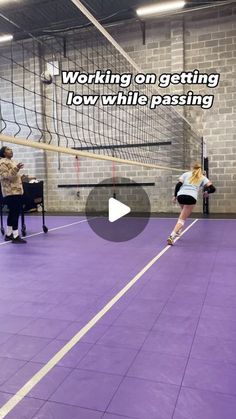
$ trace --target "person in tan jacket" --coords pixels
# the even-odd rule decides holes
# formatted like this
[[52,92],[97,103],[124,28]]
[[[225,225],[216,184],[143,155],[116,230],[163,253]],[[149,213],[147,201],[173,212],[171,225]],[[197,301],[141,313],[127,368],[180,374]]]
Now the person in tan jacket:
[[7,204],[9,212],[7,220],[7,231],[5,237],[5,241],[11,241],[17,244],[23,244],[27,241],[23,239],[19,236],[18,229],[18,223],[20,214],[22,210],[23,200],[23,193],[22,178],[19,172],[24,166],[22,163],[18,163],[12,160],[13,154],[13,150],[5,146],[0,149],[0,178],[2,194],[5,202]]

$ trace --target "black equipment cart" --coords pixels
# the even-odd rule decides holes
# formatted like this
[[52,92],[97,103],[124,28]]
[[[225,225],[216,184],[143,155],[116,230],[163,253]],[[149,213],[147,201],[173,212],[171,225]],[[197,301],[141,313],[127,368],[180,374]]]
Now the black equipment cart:
[[[44,185],[43,181],[40,181],[36,183],[23,182],[24,193],[23,196],[23,210],[21,216],[21,228],[22,236],[26,236],[25,212],[32,208],[37,208],[39,205],[42,209],[42,226],[44,233],[48,233],[48,229],[45,223],[45,218],[44,195]],[[3,215],[4,199],[2,195],[1,188],[0,189],[0,214],[1,232],[4,236],[5,232],[3,222]]]

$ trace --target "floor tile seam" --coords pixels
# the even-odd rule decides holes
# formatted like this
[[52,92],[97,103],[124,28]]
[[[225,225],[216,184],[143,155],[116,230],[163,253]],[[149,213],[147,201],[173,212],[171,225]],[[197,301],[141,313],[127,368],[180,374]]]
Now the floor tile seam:
[[[62,368],[70,370],[68,372],[62,380],[56,387],[56,389],[52,391],[52,392],[47,398],[45,401],[48,402],[53,395],[58,389],[66,380],[72,373],[73,371],[73,369],[66,367],[57,366],[58,368]],[[31,391],[31,392],[35,391],[35,388],[36,390],[38,384],[42,383],[42,381],[36,385]],[[28,396],[28,398],[31,398],[30,393],[29,391]],[[53,372],[53,370],[50,371]],[[43,398],[42,400],[44,400]],[[47,376],[48,378],[48,375]]]
[[[74,323],[74,321],[70,321],[68,325],[63,328],[59,333],[52,337],[39,335],[29,334],[19,333],[22,331],[24,331],[24,329],[29,328],[27,327],[31,325],[29,325],[19,331],[14,335],[26,337],[38,338],[47,339],[56,340],[60,340],[66,342],[68,341],[65,339],[58,339],[58,336],[62,333],[69,327]],[[51,320],[53,319],[38,318],[35,320]]]
[[157,384],[167,386],[169,386],[173,388],[179,389],[179,385],[177,384],[170,383],[166,382],[153,380],[140,377],[132,377],[125,375],[124,375],[113,395],[107,405],[105,411],[105,413],[109,412],[109,407],[114,399],[114,398],[122,385],[124,383],[125,379],[133,379],[137,381],[144,382],[148,382],[153,384]]
[[[115,296],[119,299],[117,301],[113,301],[114,299],[111,300],[112,304],[112,306],[136,283],[143,275],[148,270],[157,262],[163,254],[165,254],[170,248],[170,246],[167,246],[159,252],[153,259],[146,264],[144,268],[135,275],[126,287],[123,288],[123,295],[119,296],[120,292]],[[32,386],[31,380],[32,381],[37,375],[37,380],[39,379],[40,371],[39,371],[29,380],[28,380],[26,384],[17,392],[13,398],[6,403],[5,404],[1,409],[6,412],[6,409],[10,408],[10,412],[19,402],[19,398],[20,399],[22,400],[22,396],[25,397],[21,394],[22,388],[24,393],[24,391],[26,391],[27,386]],[[45,374],[45,369],[50,363],[54,363],[56,359],[53,359],[45,365],[42,369],[41,373]],[[189,230],[198,220],[196,219],[184,230],[183,234]],[[95,317],[99,315],[102,312],[99,312]],[[69,344],[72,340],[71,339],[68,343],[69,346]],[[93,318],[92,320],[88,323],[93,322]],[[96,322],[101,319],[95,319],[97,321]],[[104,309],[108,306],[105,306],[104,308]],[[40,382],[42,378],[41,376],[40,380]],[[36,385],[35,383],[34,386]]]
[[205,358],[201,358],[196,356],[190,356],[190,360],[201,361],[211,366],[227,366],[234,367],[236,371],[236,353],[235,355],[235,364],[234,362],[226,361],[212,361]]
[[[13,356],[7,356],[5,353],[5,356],[1,356],[0,354],[0,357],[11,359],[15,359],[21,361],[32,362],[34,361],[32,361],[34,357],[36,357],[42,350],[43,349],[47,346],[47,344],[49,344],[56,339],[43,338],[41,337],[36,337],[36,338],[41,339],[43,339],[48,340],[48,341],[46,345],[45,344],[44,348],[40,348],[38,352],[35,353],[32,357],[32,358],[26,359],[22,359],[16,358]],[[26,335],[25,337],[30,337],[35,338],[35,337],[34,336],[30,336]],[[25,335],[14,335],[20,337]]]
[[[215,304],[214,304],[205,304],[205,306],[214,307],[223,307]],[[235,307],[230,307],[229,305],[229,308],[235,308],[235,314],[236,312],[236,304]],[[227,307],[228,309],[228,306]]]
[[[49,232],[57,230],[68,227],[70,227],[77,224],[82,224],[86,222],[88,222],[86,218],[83,219],[66,225],[50,228],[52,229],[48,229],[48,233]],[[31,235],[26,235],[25,238],[29,238],[34,237],[40,235],[44,235],[46,234],[42,231],[39,232],[30,234]],[[4,242],[0,242],[0,246],[12,244],[9,240],[8,242],[2,241]],[[98,217],[94,217],[92,218],[96,218]]]
[[[47,400],[48,401],[43,400],[33,397],[29,398],[28,396],[24,397],[27,399],[33,399],[37,400],[44,401],[44,404],[38,409],[41,410],[45,407],[45,406],[47,403],[54,404],[60,406],[64,406],[69,408],[72,407],[81,409],[86,410],[89,412],[94,412],[104,415],[107,413],[103,410],[100,410],[92,408],[89,408],[84,406],[80,406],[76,404],[69,404],[64,402]],[[129,416],[129,417],[127,416],[116,414],[118,416],[125,419],[138,419],[137,417]],[[32,419],[36,417],[37,417],[39,411],[35,413],[34,413],[32,417]],[[102,419],[103,416],[101,416],[101,419]]]
[[[90,348],[88,348],[81,358],[78,363],[75,367],[67,367],[70,368],[72,370],[71,373],[75,370],[78,370],[79,365],[84,359],[93,348],[96,344],[96,342],[92,343]],[[62,365],[58,365],[60,364],[56,365],[58,366],[65,367]],[[89,345],[89,342],[85,342],[83,343],[88,343]],[[70,354],[70,351],[67,353]],[[63,362],[63,361],[64,360],[60,361]]]
[[[168,353],[158,350],[151,350],[143,349],[140,351],[138,352],[153,354],[165,355],[169,355],[171,357],[179,359],[180,358],[184,359],[187,358],[183,355],[177,355]],[[108,348],[113,347],[111,348],[121,349],[132,350],[136,352],[138,351],[138,349],[130,348],[123,348],[125,347],[118,345],[120,346],[114,346],[103,344],[99,344],[99,346],[102,346]],[[96,344],[93,346],[97,346],[97,344]],[[190,334],[189,336],[191,336]]]
[[[70,370],[68,373],[63,379],[53,392],[46,398],[44,398],[33,396],[30,395],[30,391],[26,397],[25,395],[24,399],[22,399],[22,401],[26,399],[25,398],[30,399],[34,399],[41,400],[46,402],[50,401],[50,399],[57,390],[64,382],[69,376],[73,371],[72,369],[67,367],[63,367],[59,366],[58,368]],[[5,390],[4,392],[11,395],[12,396],[14,396],[15,392],[14,390],[13,392],[7,391]],[[30,390],[33,391],[34,391],[34,389]],[[38,364],[36,363],[35,363],[33,364]],[[36,385],[35,389],[37,387]],[[1,389],[0,391],[1,393]]]
[[[195,330],[195,334],[194,332],[193,338],[189,351],[188,358],[184,371],[181,384],[180,383],[180,388],[178,393],[172,415],[171,419],[174,419],[175,412],[176,410],[180,395],[184,380],[189,363],[195,339],[197,335],[197,330],[201,319],[201,315],[203,310],[206,298],[206,296],[205,294],[205,298],[202,303],[202,307],[200,312],[197,324]],[[214,269],[217,260],[218,252],[220,247],[218,244],[218,250],[215,252],[214,263],[213,263],[210,271],[212,272]],[[207,294],[208,289],[210,284],[210,278],[209,276],[206,293]]]
[[[236,339],[231,339],[220,336],[218,334],[216,335],[208,335],[197,333],[197,337],[198,336],[202,338],[206,338],[213,339],[220,341],[224,341],[227,342],[236,343]],[[210,318],[209,320],[217,321],[222,322],[227,322],[227,320],[213,319]],[[205,320],[209,318],[207,317],[201,317],[201,320]],[[230,319],[229,321],[231,321]],[[234,323],[236,323],[235,321]]]
[[81,409],[86,410],[89,412],[93,412],[103,414],[104,412],[104,411],[93,409],[83,406],[81,406],[73,404],[69,404],[64,402],[47,400],[43,400],[35,397],[31,397],[25,396],[25,399],[32,400],[32,399],[39,400],[44,402],[43,404],[36,413],[34,413],[31,419],[33,419],[38,416],[39,411],[43,409],[47,403],[54,404],[60,406],[64,406],[69,408],[72,407]]
[[[51,394],[50,399],[56,391],[63,383],[73,372],[75,370],[79,371],[80,370],[84,371],[100,373],[107,374],[113,376],[123,376],[123,374],[117,374],[99,371],[98,370],[94,370],[82,368],[81,369],[80,365],[84,359],[88,354],[96,345],[98,340],[100,340],[107,332],[107,330],[106,330],[101,337],[97,339],[97,341],[92,344],[92,345],[79,361],[78,365],[70,369],[72,370],[65,378],[60,384],[55,391]],[[118,348],[122,347],[120,346],[114,346],[112,347]],[[134,295],[131,299],[132,302],[135,297]],[[125,311],[126,307],[123,308],[122,312]],[[58,365],[58,367],[63,367],[63,365]],[[100,344],[100,346],[105,346],[101,344]],[[132,349],[130,348],[124,348],[127,349]],[[38,362],[32,361],[35,363],[37,363]],[[40,364],[42,365],[42,363],[38,363]],[[109,326],[112,327],[112,325]]]
[[0,386],[0,392],[4,392],[5,391],[1,389],[1,387],[2,387],[11,379],[23,368],[25,367],[28,362],[29,361],[23,360],[22,360],[14,358],[6,358],[11,360],[12,359],[16,361],[24,362],[24,364],[20,366],[20,368],[16,371],[11,374],[7,379],[2,382]]
[[235,403],[236,401],[236,393],[233,394],[233,393],[224,392],[215,390],[208,389],[201,387],[193,387],[190,385],[184,385],[180,387],[182,388],[180,389],[187,389],[195,391],[202,391],[202,392],[206,391],[213,394],[224,395],[229,396],[235,398]]
[[[14,332],[14,336],[15,335],[24,329],[32,324],[35,320],[35,318],[31,318],[30,316],[31,319],[27,325],[21,328],[16,332]],[[19,319],[21,317],[29,317],[27,316],[21,316],[13,315],[13,316],[18,318]],[[8,333],[10,332],[5,332]],[[0,331],[1,333],[1,329]]]
[[[21,359],[10,357],[8,357],[6,356],[2,358],[13,359],[19,361],[24,362],[24,365],[21,366],[19,370],[14,373],[13,374],[13,375],[6,380],[3,385],[6,384],[8,380],[14,378],[14,376],[18,374],[18,372],[28,364],[42,365],[41,366],[42,368],[45,364],[46,363],[38,362],[34,361],[33,359],[37,356],[38,356],[42,349],[41,349],[35,354],[34,354],[32,358],[25,360],[26,359]],[[73,369],[69,367],[60,366],[62,365],[57,365],[58,368]],[[1,392],[1,388],[0,390]],[[50,345],[50,342],[49,343]],[[2,385],[1,386],[2,388]]]
[[126,378],[131,379],[133,379],[141,381],[146,381],[163,385],[167,385],[174,386],[178,388],[180,387],[180,383],[176,383],[168,381],[155,379],[147,378],[142,377],[133,375],[126,375]]
[[[125,375],[124,375],[123,379],[117,389],[107,406],[106,411],[109,411],[109,407],[118,391],[120,387],[126,378],[128,377],[127,374],[130,369],[134,363],[142,349],[142,348],[151,332],[152,331],[153,331],[154,324],[157,322],[155,320],[155,322],[149,332],[143,343],[139,349],[131,364],[128,368]],[[158,319],[162,313],[164,309],[168,303],[177,286],[179,282],[180,281],[176,281],[176,285],[172,292],[165,303],[164,304],[159,314],[157,315],[156,320]],[[181,272],[179,275],[179,278],[181,278]],[[145,380],[143,381],[147,381],[149,380]],[[155,380],[154,382],[156,382]]]

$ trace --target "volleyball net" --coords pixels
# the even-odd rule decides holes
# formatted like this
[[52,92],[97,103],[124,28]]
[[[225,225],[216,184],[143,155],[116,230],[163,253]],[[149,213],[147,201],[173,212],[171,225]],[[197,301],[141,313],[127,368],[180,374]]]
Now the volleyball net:
[[188,121],[176,112],[175,108],[161,105],[150,110],[150,106],[133,103],[141,96],[149,99],[156,91],[156,84],[136,83],[135,75],[143,74],[141,69],[105,29],[96,20],[78,0],[72,0],[86,21],[84,26],[74,29],[52,31],[48,29],[43,36],[37,37],[23,32],[26,39],[16,40],[0,46],[0,140],[38,148],[99,159],[109,160],[131,164],[139,164],[149,167],[169,168],[178,171],[190,166],[192,161],[201,158],[202,142],[201,137],[192,127]]

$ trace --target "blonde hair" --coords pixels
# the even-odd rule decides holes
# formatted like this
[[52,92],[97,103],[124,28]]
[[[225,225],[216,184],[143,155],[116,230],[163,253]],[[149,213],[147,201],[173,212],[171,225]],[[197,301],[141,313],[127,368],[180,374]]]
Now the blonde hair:
[[192,174],[189,180],[189,183],[195,185],[199,183],[203,176],[202,167],[201,169],[201,164],[198,162],[196,162],[193,167],[192,172]]

